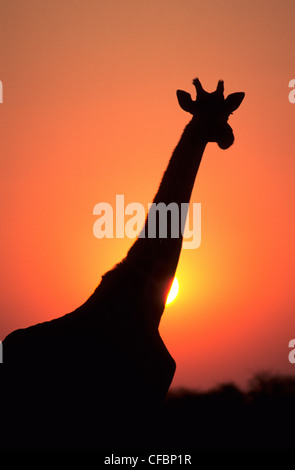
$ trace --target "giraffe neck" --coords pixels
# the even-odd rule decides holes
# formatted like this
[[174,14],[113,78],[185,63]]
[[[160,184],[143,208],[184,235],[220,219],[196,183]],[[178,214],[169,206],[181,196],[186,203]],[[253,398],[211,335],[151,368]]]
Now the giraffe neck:
[[154,204],[164,203],[167,207],[170,203],[177,204],[179,209],[179,235],[176,239],[171,236],[171,219],[168,223],[167,232],[167,238],[160,238],[159,233],[159,226],[156,227],[156,233],[154,238],[148,237],[151,220],[151,210],[149,211],[144,228],[145,238],[139,237],[130,249],[127,255],[126,260],[142,280],[143,295],[146,300],[146,305],[150,307],[150,311],[156,312],[154,320],[158,326],[165,304],[166,297],[175,274],[182,246],[181,219],[181,204],[189,203],[197,172],[207,143],[199,130],[194,117],[186,127],[173,153],[153,201]]
[[178,204],[189,202],[193,188],[197,172],[207,143],[197,131],[194,117],[186,127],[171,157],[153,202],[156,203],[163,202],[167,204],[174,202]]

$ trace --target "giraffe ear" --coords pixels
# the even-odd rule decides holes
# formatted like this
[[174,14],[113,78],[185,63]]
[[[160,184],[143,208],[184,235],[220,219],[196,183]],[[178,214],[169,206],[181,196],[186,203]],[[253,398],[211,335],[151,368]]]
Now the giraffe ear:
[[245,96],[245,93],[243,92],[236,92],[238,93],[233,93],[227,96],[227,97],[225,100],[226,107],[229,114],[236,110],[239,107]]
[[177,90],[177,95],[178,101],[180,106],[183,110],[192,114],[194,114],[194,103],[192,99],[190,94],[186,92],[181,90]]

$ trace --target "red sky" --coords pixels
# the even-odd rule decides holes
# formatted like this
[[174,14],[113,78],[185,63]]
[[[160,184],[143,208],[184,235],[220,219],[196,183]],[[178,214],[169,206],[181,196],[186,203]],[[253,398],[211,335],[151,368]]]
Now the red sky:
[[178,364],[173,386],[204,388],[229,380],[242,384],[255,373],[263,370],[294,374],[295,366],[288,362],[288,342],[295,337],[294,244],[295,105],[288,101],[288,82],[295,77],[293,56],[295,8],[294,0],[218,0],[101,1],[88,0],[1,1],[0,79],[3,84],[3,102],[0,106],[1,125],[1,259],[0,340],[13,330],[68,313],[85,301],[99,283],[101,275],[125,255],[132,242],[128,239],[97,240],[93,234],[93,206],[99,202],[114,203],[116,194],[124,194],[126,202],[151,203],[173,149],[190,117],[178,107],[175,91],[180,88],[193,93],[192,79],[198,75],[207,91],[213,91],[219,79],[225,80],[225,94],[244,90],[246,97],[240,108],[230,119],[236,138],[235,144],[227,151],[220,150],[215,143],[207,145],[191,200],[202,204],[202,244],[197,250],[183,250],[177,274],[181,286],[177,301],[167,307],[160,328],[163,339]]

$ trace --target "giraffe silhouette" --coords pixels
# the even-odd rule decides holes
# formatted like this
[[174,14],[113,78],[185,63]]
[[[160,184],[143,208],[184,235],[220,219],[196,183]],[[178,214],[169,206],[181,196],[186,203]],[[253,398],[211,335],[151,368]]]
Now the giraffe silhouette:
[[[165,307],[165,301],[175,274],[182,246],[182,229],[177,237],[172,236],[172,223],[168,213],[167,237],[161,237],[159,231],[159,217],[156,221],[156,232],[154,236],[138,237],[123,260],[103,276],[100,284],[84,304],[71,313],[56,319],[12,332],[3,341],[2,391],[4,395],[6,416],[3,439],[10,445],[33,446],[105,446],[114,444],[115,437],[129,441],[127,429],[133,428],[142,423],[164,398],[171,384],[176,366],[159,333],[159,323]],[[154,199],[154,204],[189,203],[196,176],[207,142],[216,142],[222,150],[232,146],[234,139],[232,130],[228,123],[229,115],[238,108],[244,97],[244,93],[232,93],[225,100],[223,81],[219,81],[216,90],[211,93],[205,92],[199,80],[194,79],[197,96],[195,102],[186,91],[177,90],[177,98],[182,109],[192,114],[192,119],[186,127],[172,155]],[[143,227],[147,235],[151,222],[150,211]],[[183,222],[179,216],[179,229]]]

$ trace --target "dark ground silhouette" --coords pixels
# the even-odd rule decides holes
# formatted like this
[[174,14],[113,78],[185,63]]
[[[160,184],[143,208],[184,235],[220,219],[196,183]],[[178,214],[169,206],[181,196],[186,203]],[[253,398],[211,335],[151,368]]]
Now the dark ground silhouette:
[[[98,415],[94,414],[96,423],[86,405],[84,409],[86,414],[82,421],[74,409],[71,421],[72,433],[68,424],[64,427],[63,416],[55,416],[53,421],[50,420],[50,413],[44,413],[44,402],[40,410],[39,423],[29,411],[21,416],[13,415],[14,419],[9,421],[10,426],[9,435],[6,434],[7,428],[2,419],[0,449],[13,448],[64,448],[117,450],[132,449],[164,449],[168,451],[208,449],[295,449],[294,427],[295,413],[295,377],[262,374],[256,376],[251,382],[248,391],[243,391],[232,383],[227,383],[205,392],[182,390],[168,392],[164,403],[153,408],[143,408],[136,413],[127,409],[122,413],[122,405],[121,386],[112,398],[114,402],[113,411]],[[40,439],[31,440],[32,426],[40,432]],[[2,403],[1,419],[5,413],[5,403]],[[44,433],[44,425],[47,430],[46,441],[41,438]],[[104,405],[100,402],[100,410]],[[120,408],[115,404],[120,402]],[[67,437],[62,433],[67,432]]]
[[202,449],[291,449],[295,448],[295,435],[294,431],[295,413],[295,377],[262,374],[256,376],[251,382],[248,390],[244,392],[232,383],[223,384],[216,388],[206,392],[181,391],[168,394],[162,412],[162,430],[158,445],[165,448]]

